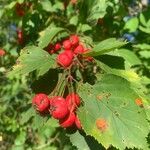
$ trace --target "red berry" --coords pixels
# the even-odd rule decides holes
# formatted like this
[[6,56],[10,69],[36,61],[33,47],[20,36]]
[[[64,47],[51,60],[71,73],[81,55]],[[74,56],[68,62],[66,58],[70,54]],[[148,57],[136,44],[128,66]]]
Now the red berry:
[[49,107],[49,99],[47,95],[42,93],[38,93],[40,94],[36,94],[33,98],[32,100],[32,104],[36,109],[36,110],[42,113],[47,112],[47,111]]
[[61,65],[62,67],[66,68],[70,66],[73,60],[73,53],[70,51],[65,51],[61,53],[57,56],[57,63]]
[[70,37],[71,43],[74,47],[75,46],[78,45],[79,41],[79,37],[77,35],[73,35]]
[[48,54],[54,54],[55,52],[55,50],[51,49],[47,51],[50,53]]
[[56,52],[61,49],[61,47],[60,43],[56,43],[54,47],[55,52]]
[[65,117],[69,114],[69,110],[68,109],[67,104],[64,98],[59,96],[57,96],[55,97],[50,100],[50,113],[53,117],[53,118],[57,119],[61,119]]
[[74,55],[72,51],[65,51],[65,52],[71,60],[72,58],[73,60]]
[[17,31],[18,43],[21,44],[23,44],[24,40],[23,37],[23,33],[21,29],[20,29],[18,30]]
[[69,115],[64,118],[60,120],[59,121],[60,126],[64,128],[70,127],[74,124],[75,120],[75,115],[72,111]]
[[6,53],[3,49],[0,49],[0,56],[4,56]]
[[80,105],[80,98],[77,94],[73,93],[69,94],[66,98],[66,101],[69,109],[70,111],[74,111],[76,107]]
[[72,45],[70,40],[65,40],[63,43],[63,45],[64,49],[69,50],[70,50]]
[[78,45],[74,50],[75,55],[76,54],[80,54],[84,53],[84,49],[83,45]]
[[79,130],[80,129],[83,127],[81,127],[81,123],[78,117],[79,116],[76,116],[75,120],[75,124]]

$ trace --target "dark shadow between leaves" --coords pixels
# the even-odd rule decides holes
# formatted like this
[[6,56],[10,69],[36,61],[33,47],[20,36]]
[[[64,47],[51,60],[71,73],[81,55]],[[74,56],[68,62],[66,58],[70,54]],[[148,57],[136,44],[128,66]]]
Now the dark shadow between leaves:
[[51,93],[55,87],[58,81],[58,71],[55,69],[50,69],[49,71],[40,78],[37,80],[35,80],[31,86],[32,89],[34,93],[43,93],[47,94],[47,95]]
[[124,59],[120,57],[116,56],[108,55],[102,55],[97,57],[96,58],[96,59],[104,63],[110,67],[112,68],[119,69],[125,69],[124,63]]

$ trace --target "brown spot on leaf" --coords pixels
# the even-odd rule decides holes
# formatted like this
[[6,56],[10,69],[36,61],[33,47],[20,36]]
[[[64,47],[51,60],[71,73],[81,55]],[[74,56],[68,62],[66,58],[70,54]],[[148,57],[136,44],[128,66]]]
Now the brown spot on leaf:
[[138,98],[135,100],[136,105],[142,107],[143,107],[143,104],[142,99]]
[[100,131],[104,132],[108,127],[107,121],[105,119],[101,118],[100,118],[96,120],[96,126]]
[[98,95],[97,98],[98,100],[102,100],[103,99],[103,95]]

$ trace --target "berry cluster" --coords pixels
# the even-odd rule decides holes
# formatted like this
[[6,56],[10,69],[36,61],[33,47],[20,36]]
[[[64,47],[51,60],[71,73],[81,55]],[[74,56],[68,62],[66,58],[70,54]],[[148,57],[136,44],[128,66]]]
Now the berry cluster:
[[62,67],[65,68],[67,68],[73,64],[73,62],[74,58],[75,58],[79,55],[83,54],[83,53],[87,52],[87,48],[86,50],[82,43],[80,43],[79,38],[77,35],[73,35],[71,36],[70,37],[70,38],[63,41],[59,43],[54,44],[56,45],[49,44],[48,48],[47,46],[47,50],[50,54],[57,53],[59,52],[57,51],[64,50],[60,53],[59,53],[56,59],[57,64]]
[[91,78],[93,82],[95,79],[95,75],[94,70],[95,62],[93,58],[94,57],[88,57],[83,55],[84,53],[88,51],[83,44],[77,35],[71,35],[70,37],[64,40],[60,40],[62,41],[55,44],[51,44],[51,42],[45,49],[51,54],[49,55],[55,54],[54,57],[56,56],[56,62],[59,67],[55,68],[60,75],[58,78],[57,84],[55,86],[52,90],[49,97],[47,95],[43,94],[38,94],[33,98],[32,103],[36,110],[42,115],[49,114],[54,118],[59,120],[59,123],[61,127],[66,128],[70,127],[75,126],[79,129],[81,129],[81,125],[79,119],[77,115],[77,109],[80,105],[81,101],[79,95],[77,94],[78,88],[77,84],[79,83],[77,82],[89,82],[90,84]]
[[22,29],[17,29],[17,42],[20,46],[21,45],[24,43],[24,38]]
[[36,95],[35,96],[32,100],[32,104],[36,110],[38,112],[42,115],[50,114],[52,117],[59,120],[59,123],[61,127],[66,128],[70,127],[75,126],[79,129],[81,129],[81,125],[79,119],[76,114],[76,110],[79,106],[81,102],[79,97],[78,94],[73,93],[69,94],[66,98],[64,98],[60,96],[56,96],[49,98],[46,94],[40,93]]

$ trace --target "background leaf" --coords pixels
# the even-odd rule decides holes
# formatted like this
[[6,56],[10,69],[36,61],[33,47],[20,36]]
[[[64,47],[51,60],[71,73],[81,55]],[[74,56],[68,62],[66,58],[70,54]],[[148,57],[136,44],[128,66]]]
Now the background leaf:
[[92,50],[92,51],[89,52],[85,55],[92,56],[98,56],[114,50],[123,46],[128,43],[125,43],[127,42],[117,40],[114,38],[111,38],[107,39],[103,41],[102,41],[95,46]]
[[35,70],[38,70],[39,72],[38,74],[39,76],[44,74],[51,68],[53,68],[53,66],[55,63],[54,58],[51,57],[49,53],[38,47],[34,46],[29,46],[22,49],[20,56],[17,61],[18,61],[18,63],[9,74],[9,75],[14,74],[27,74]]
[[81,131],[80,133],[80,131],[76,131],[76,132],[72,134],[68,134],[68,135],[70,138],[71,143],[75,146],[76,146],[78,150],[94,150],[92,149],[97,150],[104,150],[104,149],[94,138],[90,136],[86,136],[86,135],[85,133]]
[[103,18],[105,15],[106,14],[107,2],[106,0],[97,0],[93,1],[93,3],[92,8],[90,4],[90,7],[89,14],[87,20],[89,22],[91,22],[96,23],[99,18]]
[[65,31],[64,29],[59,27],[54,27],[50,26],[48,27],[43,31],[41,36],[38,40],[39,42],[38,46],[42,48],[46,47],[46,45],[47,47],[49,43],[51,43],[55,36],[59,33]]
[[132,17],[134,18],[129,19],[126,23],[124,27],[124,29],[129,31],[130,32],[135,32],[137,30],[139,23],[139,21],[137,17]]

